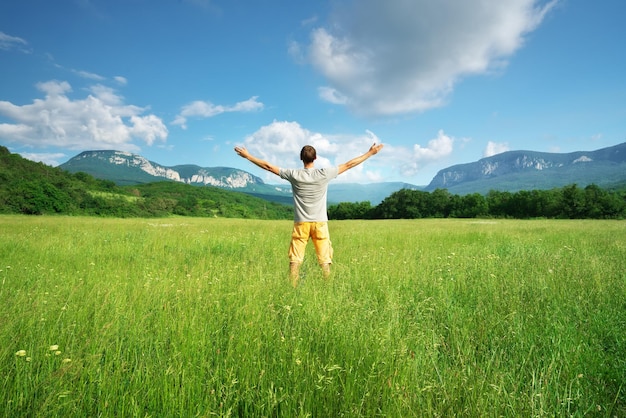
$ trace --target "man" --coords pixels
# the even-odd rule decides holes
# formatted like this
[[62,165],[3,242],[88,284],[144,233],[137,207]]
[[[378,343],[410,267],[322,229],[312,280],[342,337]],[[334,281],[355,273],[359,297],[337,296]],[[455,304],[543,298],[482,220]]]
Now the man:
[[328,183],[340,174],[358,165],[379,152],[384,144],[373,144],[366,153],[338,166],[320,169],[315,169],[316,152],[315,148],[309,145],[303,147],[300,154],[304,169],[283,169],[268,162],[253,156],[243,147],[235,147],[235,152],[261,168],[271,172],[290,182],[292,186],[295,213],[291,244],[289,249],[290,269],[290,276],[293,286],[296,287],[299,277],[299,268],[304,259],[305,251],[308,240],[312,239],[320,266],[325,277],[330,276],[330,265],[332,261],[333,251],[328,231],[327,200],[327,191]]

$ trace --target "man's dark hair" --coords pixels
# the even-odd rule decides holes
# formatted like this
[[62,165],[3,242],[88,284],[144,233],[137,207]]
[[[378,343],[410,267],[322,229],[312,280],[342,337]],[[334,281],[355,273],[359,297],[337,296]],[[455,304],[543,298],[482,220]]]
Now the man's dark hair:
[[302,149],[300,155],[300,159],[306,164],[312,163],[316,158],[316,152],[315,148],[309,145],[305,145]]

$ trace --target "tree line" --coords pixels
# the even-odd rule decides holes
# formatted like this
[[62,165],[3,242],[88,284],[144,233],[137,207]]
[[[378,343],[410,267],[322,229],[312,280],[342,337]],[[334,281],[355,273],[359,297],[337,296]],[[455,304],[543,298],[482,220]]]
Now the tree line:
[[376,206],[372,206],[370,202],[340,203],[329,207],[328,214],[331,219],[406,219],[429,218],[515,218],[519,219],[542,218],[565,219],[624,219],[626,215],[626,188],[615,190],[606,190],[592,184],[582,188],[572,184],[562,188],[513,192],[492,190],[486,195],[476,193],[464,195],[451,194],[445,189],[438,189],[431,192],[407,189],[403,189],[393,193]]

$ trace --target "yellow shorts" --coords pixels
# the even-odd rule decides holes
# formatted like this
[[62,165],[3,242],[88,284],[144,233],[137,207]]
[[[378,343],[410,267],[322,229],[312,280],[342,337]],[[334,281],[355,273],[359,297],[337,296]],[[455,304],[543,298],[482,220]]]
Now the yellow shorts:
[[289,250],[289,256],[290,262],[299,264],[303,262],[307,243],[310,238],[313,241],[319,264],[328,264],[332,263],[333,249],[331,244],[327,222],[300,222],[293,225],[292,238]]

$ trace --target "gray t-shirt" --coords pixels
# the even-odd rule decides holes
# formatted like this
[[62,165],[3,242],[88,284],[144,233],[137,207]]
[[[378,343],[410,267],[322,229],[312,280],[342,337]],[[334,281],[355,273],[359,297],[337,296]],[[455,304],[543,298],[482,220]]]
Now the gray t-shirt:
[[292,184],[295,214],[294,222],[323,222],[328,220],[327,209],[327,187],[329,182],[338,176],[338,167],[332,167],[319,169],[314,168],[292,169],[280,169],[279,176]]

